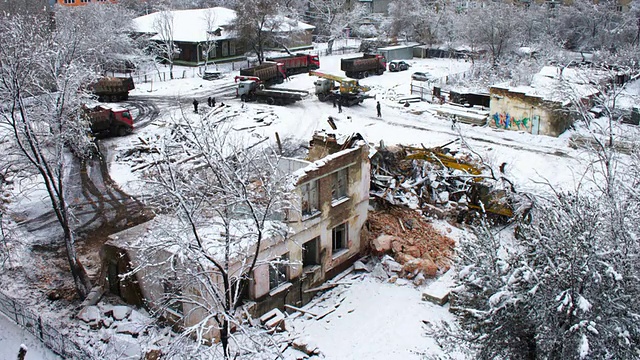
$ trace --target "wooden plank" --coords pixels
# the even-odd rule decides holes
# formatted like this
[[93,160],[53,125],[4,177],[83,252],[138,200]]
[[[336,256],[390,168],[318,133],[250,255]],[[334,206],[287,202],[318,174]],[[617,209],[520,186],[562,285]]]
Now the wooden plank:
[[285,304],[285,308],[287,308],[301,313],[310,315],[314,317],[317,317],[318,315],[314,313],[307,310],[302,309],[288,304]]

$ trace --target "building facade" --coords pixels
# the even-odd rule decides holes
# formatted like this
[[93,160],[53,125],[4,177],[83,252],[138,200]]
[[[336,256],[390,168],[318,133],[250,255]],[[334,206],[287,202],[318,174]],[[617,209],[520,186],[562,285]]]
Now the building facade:
[[[358,259],[363,249],[361,238],[368,210],[370,172],[369,147],[361,140],[354,136],[344,143],[339,143],[333,135],[316,133],[313,138],[308,159],[283,159],[279,164],[282,171],[292,174],[294,206],[286,212],[283,222],[289,229],[289,237],[272,236],[262,241],[255,268],[249,276],[250,281],[244,285],[241,298],[252,317],[258,317],[275,308],[285,311],[285,305],[301,306],[309,302],[316,293],[315,288],[347,268]],[[168,249],[144,255],[144,262],[163,265],[144,266],[137,247],[130,244],[139,244],[167,219],[158,218],[111,236],[101,251],[103,285],[110,293],[120,296],[125,302],[162,312],[165,318],[176,321],[182,326],[193,326],[209,315],[190,301],[175,301],[172,306],[166,306],[166,299],[174,294],[196,293],[204,297],[202,290],[186,288],[176,289],[168,270],[173,266],[192,267],[188,262],[180,264],[166,263],[172,254]],[[229,273],[238,274],[246,263],[246,257],[232,260]],[[213,267],[210,271],[212,283],[223,289],[222,279]],[[213,339],[218,336],[217,328],[213,323],[206,337]],[[132,277],[121,277],[139,267]],[[255,255],[255,246],[246,253]],[[216,303],[205,298],[203,302]]]

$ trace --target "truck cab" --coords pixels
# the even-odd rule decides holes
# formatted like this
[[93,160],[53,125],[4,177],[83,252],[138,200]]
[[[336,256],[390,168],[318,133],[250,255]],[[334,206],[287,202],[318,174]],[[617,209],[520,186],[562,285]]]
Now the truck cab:
[[84,106],[84,110],[90,123],[91,131],[96,135],[107,134],[116,136],[123,136],[132,132],[134,128],[133,118],[129,110],[125,108],[117,106],[110,106],[102,104],[94,107]]
[[236,91],[236,96],[241,98],[243,102],[255,100],[255,90],[262,84],[258,81],[254,80],[240,80],[238,84]]

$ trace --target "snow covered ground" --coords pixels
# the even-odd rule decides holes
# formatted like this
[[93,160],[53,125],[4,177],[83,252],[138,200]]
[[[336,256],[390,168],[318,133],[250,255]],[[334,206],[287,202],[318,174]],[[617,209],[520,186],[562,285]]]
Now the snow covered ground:
[[[411,72],[428,72],[436,78],[465,71],[471,64],[463,61],[444,59],[414,59],[408,61],[412,66],[408,71],[372,76],[359,82],[371,87],[376,99],[366,99],[362,105],[344,107],[341,113],[329,103],[322,103],[312,94],[314,77],[304,74],[296,75],[279,87],[308,90],[312,95],[290,106],[273,106],[257,103],[243,104],[233,96],[233,78],[237,73],[228,73],[222,80],[208,81],[196,78],[137,84],[131,98],[156,103],[160,114],[151,123],[138,129],[130,136],[105,140],[103,144],[109,149],[110,174],[122,189],[135,196],[144,194],[144,186],[133,169],[135,165],[118,155],[143,139],[151,139],[164,131],[164,124],[170,119],[184,116],[186,121],[198,121],[201,117],[192,111],[191,100],[198,98],[202,115],[212,111],[206,105],[206,98],[214,94],[218,103],[224,102],[229,107],[224,110],[234,115],[232,122],[235,129],[257,140],[267,137],[273,142],[277,131],[281,138],[307,144],[315,130],[330,130],[327,118],[334,117],[339,132],[346,135],[357,132],[373,143],[437,146],[459,139],[448,147],[469,149],[478,153],[495,168],[504,163],[506,176],[514,180],[519,190],[537,192],[546,187],[540,182],[547,182],[561,188],[571,188],[590,163],[583,150],[569,147],[570,132],[559,137],[533,136],[523,132],[508,131],[457,123],[453,129],[451,122],[435,115],[435,105],[423,102],[404,107],[397,100],[410,94]],[[319,321],[300,318],[291,321],[294,331],[316,343],[327,359],[421,359],[423,352],[435,353],[439,351],[434,341],[424,336],[424,322],[450,321],[453,317],[446,308],[421,301],[421,286],[391,284],[366,275],[352,284],[334,289],[335,296],[309,309],[314,312],[344,298],[339,309]],[[1,358],[13,358],[21,342],[25,342],[30,349],[27,358],[56,359],[53,355],[43,352],[37,357],[38,346],[30,343],[18,329],[13,329],[0,317]],[[340,75],[340,57],[358,57],[359,53],[321,57],[321,71]],[[255,122],[256,114],[267,114],[269,121]],[[376,117],[376,100],[382,104],[382,118]],[[633,128],[627,128],[627,133],[638,132]],[[437,224],[445,230],[449,224]],[[182,110],[174,104],[181,104]]]
[[40,341],[27,331],[22,329],[0,312],[0,359],[16,359],[21,344],[26,345],[27,351],[26,360],[57,360],[62,359],[45,347]]

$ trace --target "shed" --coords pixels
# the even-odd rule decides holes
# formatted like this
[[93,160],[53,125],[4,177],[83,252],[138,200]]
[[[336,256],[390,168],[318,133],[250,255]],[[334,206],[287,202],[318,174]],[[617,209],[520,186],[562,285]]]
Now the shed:
[[379,54],[384,55],[387,61],[396,60],[405,60],[413,58],[413,48],[418,44],[409,44],[405,45],[400,45],[378,48],[377,51]]

